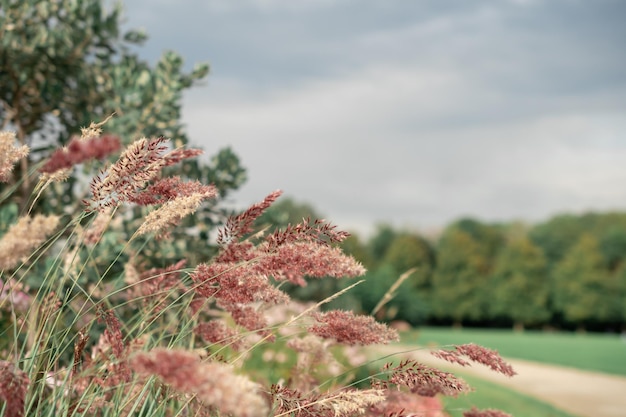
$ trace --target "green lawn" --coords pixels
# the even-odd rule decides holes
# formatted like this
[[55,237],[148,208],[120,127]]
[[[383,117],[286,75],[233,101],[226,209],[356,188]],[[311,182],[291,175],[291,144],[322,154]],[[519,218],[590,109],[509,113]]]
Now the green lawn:
[[402,342],[407,344],[416,343],[423,346],[474,343],[497,350],[504,357],[516,358],[560,365],[582,369],[626,376],[626,342],[617,335],[602,334],[552,333],[534,331],[516,332],[506,330],[462,329],[440,328],[420,328],[402,335]]
[[462,417],[462,411],[471,409],[473,405],[480,409],[486,409],[491,408],[501,410],[516,417],[530,416],[537,417],[576,417],[571,414],[557,409],[550,405],[525,395],[490,382],[485,381],[479,378],[469,376],[466,374],[457,373],[463,378],[476,390],[468,395],[462,395],[457,398],[444,397],[443,399],[446,411],[451,417]]

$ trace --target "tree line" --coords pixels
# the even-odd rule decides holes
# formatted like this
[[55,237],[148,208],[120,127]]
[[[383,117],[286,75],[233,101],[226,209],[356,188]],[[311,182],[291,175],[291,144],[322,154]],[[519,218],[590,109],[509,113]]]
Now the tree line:
[[[379,320],[403,320],[413,325],[428,324],[498,326],[513,326],[517,328],[555,328],[605,330],[618,330],[626,326],[626,213],[613,212],[576,215],[558,215],[542,223],[531,225],[519,223],[487,223],[472,219],[461,219],[450,224],[436,237],[428,237],[417,232],[379,225],[373,237],[363,239],[354,233],[343,245],[343,249],[365,265],[368,270],[365,282],[331,304],[371,312],[394,283],[404,272],[415,268],[414,272],[398,288],[393,299],[377,312]],[[287,199],[273,207],[261,220],[271,225],[281,226],[305,217],[318,217],[313,207]],[[329,296],[345,285],[330,279],[325,279],[302,288],[292,288],[293,293],[304,299]]]

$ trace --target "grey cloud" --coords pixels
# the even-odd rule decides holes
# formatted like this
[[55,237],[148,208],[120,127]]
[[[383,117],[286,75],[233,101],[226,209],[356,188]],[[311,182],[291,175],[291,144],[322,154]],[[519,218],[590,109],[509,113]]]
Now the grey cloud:
[[250,171],[250,181],[237,196],[245,204],[278,187],[313,204],[330,217],[362,229],[378,220],[423,226],[440,225],[460,215],[478,215],[488,219],[537,218],[562,210],[626,206],[626,195],[620,191],[625,177],[622,169],[626,145],[626,61],[623,51],[625,3],[618,1],[579,2],[565,1],[342,1],[288,6],[283,1],[246,1],[230,8],[222,2],[128,2],[129,27],[145,25],[152,38],[143,54],[153,60],[164,46],[180,51],[189,62],[209,60],[214,68],[207,87],[194,90],[185,98],[185,118],[192,138],[211,150],[231,144]]

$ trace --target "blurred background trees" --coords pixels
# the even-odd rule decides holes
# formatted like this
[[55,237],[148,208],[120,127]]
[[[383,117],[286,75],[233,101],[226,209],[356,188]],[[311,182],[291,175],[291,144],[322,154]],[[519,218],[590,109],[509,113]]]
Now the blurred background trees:
[[[395,296],[377,315],[380,320],[402,320],[412,325],[429,324],[512,327],[521,330],[525,328],[556,328],[618,331],[626,325],[626,213],[591,213],[580,215],[560,215],[536,225],[527,225],[519,222],[490,224],[473,219],[461,219],[444,228],[438,235],[427,237],[419,232],[394,228],[387,224],[379,224],[372,235],[364,238],[355,233],[342,243],[343,250],[356,258],[368,269],[364,283],[332,303],[333,307],[353,308],[369,313],[399,277],[410,268],[418,268],[400,287]],[[314,206],[285,197],[263,216],[264,225],[271,227],[300,222],[303,217],[320,218]],[[301,299],[310,300],[327,297],[350,283],[327,279],[311,282],[307,288],[294,288],[292,294]]]
[[488,305],[489,316],[495,321],[505,324],[513,323],[516,328],[521,330],[528,325],[536,325],[547,322],[551,317],[548,305],[549,289],[548,280],[547,261],[543,251],[538,247],[526,236],[512,236],[496,257],[489,290],[491,295]]

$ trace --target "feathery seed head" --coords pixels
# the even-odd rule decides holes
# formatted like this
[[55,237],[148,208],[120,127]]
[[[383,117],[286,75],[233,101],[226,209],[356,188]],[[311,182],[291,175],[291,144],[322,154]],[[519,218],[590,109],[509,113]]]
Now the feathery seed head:
[[66,147],[55,150],[45,164],[40,168],[40,172],[44,174],[52,174],[60,170],[66,170],[76,165],[92,159],[102,159],[119,150],[121,146],[120,138],[113,135],[102,135],[104,136],[94,137],[84,140],[74,137]]
[[222,363],[201,361],[197,354],[190,351],[158,348],[148,352],[143,352],[136,355],[131,359],[130,366],[136,373],[155,375],[178,392],[194,394],[207,405],[215,407],[220,413],[233,415],[237,417],[266,417],[269,411],[267,403],[258,392],[258,386],[246,377],[235,374],[232,367]]
[[14,164],[21,159],[27,156],[29,152],[29,147],[25,145],[15,147],[16,137],[14,132],[2,131],[0,134],[0,182],[8,182],[13,168]]
[[144,222],[137,231],[138,235],[155,232],[161,237],[167,237],[167,228],[178,224],[182,218],[195,212],[198,208],[204,199],[214,196],[216,194],[202,193],[194,193],[190,195],[178,197],[168,201],[159,208],[149,213]]
[[308,331],[317,335],[323,338],[334,339],[339,343],[351,345],[367,345],[385,343],[398,340],[398,333],[393,329],[388,328],[385,324],[377,323],[372,316],[357,316],[351,311],[332,310],[324,313],[314,313],[313,316],[318,323],[310,327]]
[[110,206],[115,206],[130,199],[143,189],[149,181],[156,177],[161,170],[166,164],[166,160],[163,155],[167,148],[165,138],[160,137],[151,139],[143,138],[136,141],[124,151],[116,163],[112,165],[109,169],[93,179],[91,184],[92,198],[88,204],[90,209],[101,211]]
[[4,400],[5,404],[5,417],[20,417],[24,416],[25,409],[25,398],[29,382],[29,378],[25,372],[17,368],[10,361],[0,360],[0,398]]
[[20,217],[17,223],[11,226],[7,232],[0,239],[0,270],[5,269],[11,269],[18,265],[21,260],[27,258],[32,252],[35,249],[44,242],[49,235],[55,230],[59,222],[59,217],[55,215],[46,216],[42,215],[37,215],[33,217],[27,216]]

